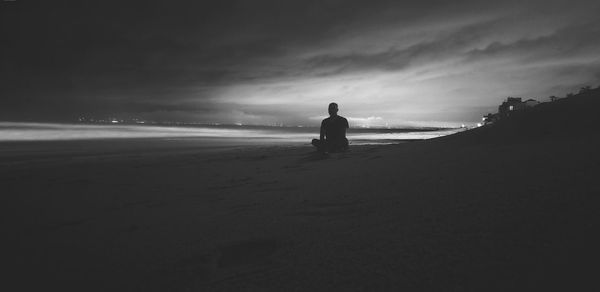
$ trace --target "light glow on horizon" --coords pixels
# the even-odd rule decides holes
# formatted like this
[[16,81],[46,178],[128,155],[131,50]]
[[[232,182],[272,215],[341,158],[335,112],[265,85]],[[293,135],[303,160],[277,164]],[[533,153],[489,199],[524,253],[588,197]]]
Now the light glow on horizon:
[[[251,139],[260,140],[266,143],[309,143],[312,138],[318,138],[318,129],[297,127],[295,132],[288,129],[275,127],[268,129],[241,128],[181,127],[126,125],[121,124],[113,125],[89,125],[73,124],[27,123],[0,122],[0,142],[17,141],[57,141],[103,139],[165,138],[206,138],[229,139],[239,139],[243,145],[243,139]],[[449,130],[431,131],[394,132],[370,133],[359,132],[346,134],[349,140],[363,140],[359,143],[368,144],[368,140],[415,140],[428,139],[455,133],[457,129],[447,129]]]

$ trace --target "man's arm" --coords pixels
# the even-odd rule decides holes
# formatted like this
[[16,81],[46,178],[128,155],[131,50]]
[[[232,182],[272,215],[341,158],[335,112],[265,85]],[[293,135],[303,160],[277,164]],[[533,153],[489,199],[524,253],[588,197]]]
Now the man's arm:
[[320,140],[323,141],[325,137],[325,134],[324,121],[321,123],[320,132]]
[[346,136],[347,129],[349,129],[349,125],[347,120],[345,117],[344,120],[345,126],[343,128],[343,134],[345,138]]

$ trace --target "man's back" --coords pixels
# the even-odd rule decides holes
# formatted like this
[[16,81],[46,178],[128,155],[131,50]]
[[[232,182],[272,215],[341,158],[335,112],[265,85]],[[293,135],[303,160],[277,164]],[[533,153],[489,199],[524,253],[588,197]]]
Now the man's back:
[[322,121],[321,127],[321,131],[324,131],[325,140],[337,144],[342,142],[347,145],[346,135],[346,130],[349,126],[347,119],[343,117],[335,115],[337,116],[332,116],[327,118]]

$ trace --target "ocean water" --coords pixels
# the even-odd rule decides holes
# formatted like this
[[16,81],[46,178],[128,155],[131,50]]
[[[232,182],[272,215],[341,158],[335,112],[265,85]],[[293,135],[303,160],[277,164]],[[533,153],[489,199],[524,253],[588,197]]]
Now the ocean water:
[[[312,127],[275,127],[253,126],[182,126],[109,124],[72,124],[0,122],[0,142],[54,141],[85,140],[131,139],[189,140],[202,141],[209,141],[213,144],[261,144],[265,145],[278,144],[307,144],[314,138],[318,138],[319,129]],[[453,134],[461,129],[375,129],[351,128],[346,135],[352,145],[400,143],[404,141],[428,139]]]

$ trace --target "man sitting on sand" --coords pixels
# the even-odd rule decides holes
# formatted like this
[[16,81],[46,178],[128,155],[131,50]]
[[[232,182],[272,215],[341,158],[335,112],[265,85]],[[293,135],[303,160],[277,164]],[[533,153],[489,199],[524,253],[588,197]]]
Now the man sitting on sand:
[[322,121],[320,131],[320,139],[313,139],[312,144],[321,152],[327,153],[328,152],[333,152],[346,151],[348,148],[348,141],[346,137],[346,131],[349,127],[347,119],[341,116],[337,115],[338,109],[338,105],[335,103],[330,103],[328,109],[328,110],[330,116]]

